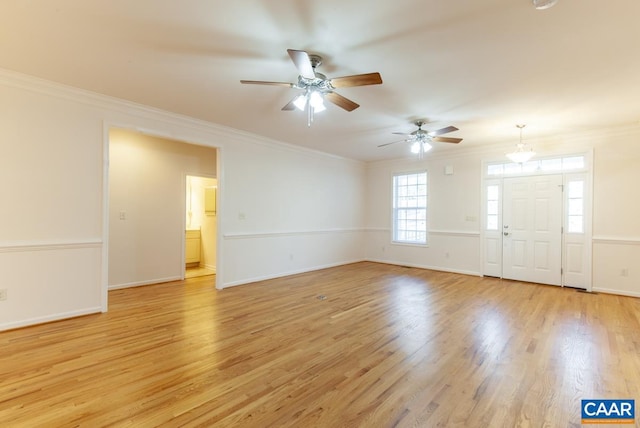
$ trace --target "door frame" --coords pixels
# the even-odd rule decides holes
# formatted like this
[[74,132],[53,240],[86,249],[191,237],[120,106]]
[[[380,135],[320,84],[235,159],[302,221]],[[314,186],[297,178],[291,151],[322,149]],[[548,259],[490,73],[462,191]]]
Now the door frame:
[[[568,239],[567,220],[568,201],[567,192],[563,192],[562,201],[562,223],[563,227],[561,257],[562,274],[561,279],[561,287],[565,286],[584,289],[590,292],[592,288],[592,241],[593,159],[593,150],[586,151],[565,153],[550,156],[534,158],[532,162],[584,156],[584,167],[568,170],[536,171],[522,172],[510,174],[499,174],[489,175],[488,170],[491,165],[505,165],[510,163],[501,159],[497,160],[486,160],[482,162],[481,177],[481,206],[480,237],[481,275],[502,278],[503,240],[502,234],[503,222],[502,214],[503,204],[503,190],[504,178],[510,178],[543,175],[554,175],[561,174],[563,178],[563,186],[565,191],[570,180],[578,179],[584,181],[584,231],[580,234],[571,234],[571,239]],[[488,212],[487,207],[487,190],[490,185],[497,186],[499,191],[497,230],[488,230],[487,225]],[[577,236],[580,246],[580,252],[577,263],[582,267],[582,275],[568,275],[571,266],[566,265],[577,257],[568,258],[568,244],[574,245]],[[497,253],[491,254],[490,250],[496,249]]]
[[[223,289],[223,248],[224,223],[222,217],[225,186],[224,173],[224,147],[218,144],[212,134],[207,137],[196,137],[186,125],[172,124],[172,132],[168,131],[161,126],[150,128],[142,128],[139,124],[128,122],[103,120],[103,151],[102,174],[103,180],[102,191],[102,243],[101,266],[101,312],[108,312],[108,300],[109,284],[108,280],[109,262],[109,240],[110,226],[109,222],[110,204],[109,184],[110,150],[110,129],[118,128],[172,140],[178,143],[197,145],[216,150],[216,173],[218,184],[216,195],[217,226],[216,243],[216,265],[215,288],[219,290]],[[184,236],[183,238],[180,263],[182,267],[182,277],[184,280]],[[185,189],[185,183],[182,187],[183,196],[180,202],[184,213]]]
[[[220,184],[219,176],[215,175],[189,172],[187,171],[183,171],[182,178],[182,185],[183,197],[182,195],[183,207],[186,213],[187,191],[186,189],[187,185],[187,178],[190,176],[216,180],[216,212],[215,216],[216,228],[216,234],[215,238],[216,246],[216,258],[215,262],[216,266],[216,275],[217,277],[218,257],[218,218],[217,207],[219,206],[218,202],[218,192],[217,190]],[[186,227],[186,215],[184,215],[182,220],[182,237],[181,260],[183,261],[181,275],[182,280],[184,280],[186,276],[186,264],[184,263],[186,252],[186,237],[185,233]],[[217,156],[219,153],[219,149],[214,147],[217,151]]]

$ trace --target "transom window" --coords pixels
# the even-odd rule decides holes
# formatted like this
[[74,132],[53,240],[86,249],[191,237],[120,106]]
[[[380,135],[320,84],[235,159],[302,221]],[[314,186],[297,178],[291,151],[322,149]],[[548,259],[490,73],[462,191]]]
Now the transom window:
[[427,243],[427,172],[421,172],[405,174],[397,174],[393,176],[393,241],[398,243],[419,244],[423,245]]
[[586,168],[584,155],[578,156],[570,156],[546,159],[540,159],[522,163],[513,163],[505,162],[488,164],[486,172],[488,176],[495,176],[517,174],[541,172],[562,172],[578,170]]

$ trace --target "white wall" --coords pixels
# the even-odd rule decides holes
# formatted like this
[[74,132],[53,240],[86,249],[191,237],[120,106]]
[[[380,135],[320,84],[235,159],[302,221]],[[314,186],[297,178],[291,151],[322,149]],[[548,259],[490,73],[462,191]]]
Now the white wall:
[[[217,174],[220,179],[218,217],[218,255],[217,278],[219,287],[364,259],[362,243],[364,215],[365,168],[363,164],[283,144],[209,123],[66,87],[8,71],[0,71],[0,150],[3,166],[0,170],[0,288],[7,290],[8,299],[0,302],[0,330],[99,311],[107,309],[108,225],[114,222],[102,213],[108,202],[104,163],[108,162],[108,131],[112,128],[134,129],[169,139],[220,148]],[[173,274],[154,264],[144,277],[157,278]],[[113,273],[114,282],[128,281],[124,275],[121,280]],[[159,250],[173,252],[176,248],[169,246]],[[180,203],[180,223],[184,214]]]
[[8,299],[0,302],[0,329],[99,311],[101,307],[101,297],[102,187],[102,122],[86,106],[71,100],[21,88],[20,82],[8,81],[0,74],[0,194],[2,201],[0,212],[0,288],[7,290]]
[[225,195],[233,187],[233,198],[225,198],[224,212],[222,216],[225,266],[226,284],[233,285],[244,283],[246,279],[257,280],[322,267],[326,267],[364,259],[365,255],[363,240],[365,186],[365,166],[358,162],[332,157],[285,146],[275,150],[257,143],[252,147],[246,146],[225,156],[225,168],[233,165],[233,173],[225,173],[223,181]]
[[640,129],[623,129],[609,135],[595,135],[590,138],[594,148],[594,191],[593,236],[593,290],[640,297],[640,202],[638,187],[640,180]]
[[114,128],[109,131],[109,255],[108,284],[111,289],[181,279],[185,260],[181,257],[184,235],[185,199],[185,175],[216,175],[216,149],[184,143],[148,135],[133,131]]

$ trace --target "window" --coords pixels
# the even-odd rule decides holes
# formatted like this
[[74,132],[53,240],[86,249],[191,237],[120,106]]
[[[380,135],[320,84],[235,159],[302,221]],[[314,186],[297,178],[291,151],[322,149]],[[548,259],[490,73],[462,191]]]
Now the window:
[[499,197],[499,185],[488,185],[487,188],[487,208],[486,229],[491,230],[498,231],[498,219]]
[[400,174],[394,175],[393,180],[393,242],[415,244],[427,244],[427,172],[418,172],[420,173]]
[[570,156],[537,160],[533,160],[522,164],[517,163],[503,162],[488,164],[486,172],[488,176],[493,176],[517,174],[526,174],[542,172],[571,171],[585,168],[585,156],[580,155],[578,156]]
[[568,227],[567,228],[569,233],[584,233],[584,181],[580,180],[575,181],[571,181],[568,183],[567,216]]

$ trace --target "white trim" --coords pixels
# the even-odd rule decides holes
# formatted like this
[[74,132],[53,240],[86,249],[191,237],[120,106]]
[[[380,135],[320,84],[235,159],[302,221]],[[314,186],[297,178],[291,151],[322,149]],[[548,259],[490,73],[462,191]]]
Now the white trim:
[[223,235],[224,239],[251,239],[268,238],[279,237],[300,236],[317,235],[351,233],[358,233],[366,231],[362,228],[346,228],[342,229],[309,230],[305,231],[284,231],[268,232],[246,233],[227,233]]
[[45,240],[23,241],[14,241],[0,242],[0,253],[20,252],[41,251],[67,250],[89,248],[101,248],[103,241],[100,239],[94,238],[96,239],[76,240]]
[[[80,103],[93,107],[123,113],[128,113],[139,118],[158,120],[187,129],[202,131],[219,137],[223,140],[231,137],[246,142],[271,147],[275,147],[293,152],[307,154],[325,158],[339,159],[361,165],[366,165],[366,162],[316,150],[293,144],[287,143],[244,131],[184,115],[137,103],[50,81],[25,74],[0,68],[0,84],[7,86],[26,90]],[[131,126],[124,126],[125,129],[131,129],[146,134],[160,136],[156,129],[135,124]],[[201,145],[209,145],[190,140],[186,140],[174,135],[164,135],[165,138],[173,139]],[[107,121],[108,127],[119,125]]]
[[113,290],[127,288],[137,287],[141,286],[152,285],[169,282],[180,281],[184,279],[179,276],[172,276],[174,277],[158,278],[153,280],[149,280],[120,284],[113,285],[109,286],[109,290]]
[[110,131],[111,129],[106,121],[103,121],[103,166],[102,177],[103,181],[102,192],[102,239],[103,243],[102,248],[100,275],[100,301],[103,314],[108,311],[108,278],[109,256],[110,210],[109,172],[110,160]]
[[4,331],[12,329],[16,329],[24,327],[56,321],[72,318],[88,315],[95,314],[102,312],[100,307],[92,307],[89,308],[50,315],[12,322],[0,324],[0,331]]
[[203,265],[202,265],[199,267],[205,268],[211,270],[215,273],[216,273],[216,267],[215,265],[205,264]]
[[365,233],[366,232],[387,233],[391,233],[391,229],[389,228],[376,228],[368,227],[363,229]]
[[622,245],[640,245],[640,237],[626,237],[604,236],[597,236],[592,238],[592,244],[601,244]]
[[604,288],[594,287],[592,289],[593,292],[597,292],[605,294],[618,295],[633,297],[640,297],[640,292],[636,292],[625,290],[620,290]]
[[368,261],[367,259],[357,259],[355,260],[347,261],[323,265],[300,269],[268,275],[261,276],[225,283],[222,288],[225,288],[248,284],[256,282],[279,278],[298,274],[316,271],[324,269]]
[[431,230],[427,232],[431,235],[455,236],[466,237],[480,237],[481,233],[480,231],[471,231],[449,230]]
[[380,259],[368,259],[364,261],[386,264],[400,266],[416,268],[437,271],[453,273],[466,275],[477,276],[479,277],[482,276],[480,272],[448,268],[443,267],[418,264],[399,262]]
[[[576,156],[584,156],[585,163],[584,168],[573,170],[566,170],[542,172],[531,171],[518,174],[487,175],[487,166],[491,164],[504,163],[502,158],[498,160],[485,159],[481,161],[481,210],[483,219],[481,225],[481,271],[484,276],[485,272],[486,249],[484,245],[487,233],[485,226],[486,220],[486,196],[485,189],[488,182],[499,182],[501,187],[501,201],[504,197],[502,189],[505,179],[524,177],[548,175],[561,175],[563,178],[563,186],[567,176],[574,174],[586,174],[587,177],[586,184],[589,190],[588,195],[584,197],[587,202],[588,206],[585,206],[585,229],[584,234],[587,242],[597,243],[592,236],[593,212],[593,197],[594,151],[592,147],[590,149],[578,149],[574,151],[569,151],[538,156],[534,159],[547,159],[562,158]],[[591,291],[593,282],[593,255],[591,251],[591,247],[587,244],[588,274],[586,287],[587,291]],[[563,194],[563,215],[562,223],[565,224],[565,195]],[[562,239],[562,247],[564,252],[565,244],[565,237],[563,234]],[[564,286],[565,278],[563,274],[561,286]],[[565,261],[563,257],[562,262],[563,270]],[[500,269],[502,269],[502,257],[500,263]]]

